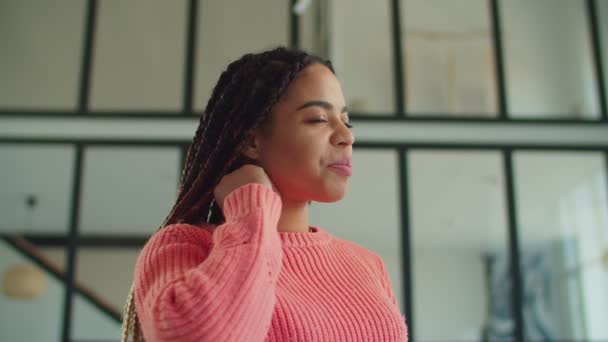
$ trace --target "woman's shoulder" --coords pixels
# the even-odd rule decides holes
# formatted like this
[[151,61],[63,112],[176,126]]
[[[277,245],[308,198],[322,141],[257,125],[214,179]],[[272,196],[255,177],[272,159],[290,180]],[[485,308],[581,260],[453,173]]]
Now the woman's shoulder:
[[183,251],[187,250],[206,257],[212,248],[212,232],[213,226],[205,225],[200,226],[190,224],[178,223],[165,226],[154,233],[148,240],[140,251],[137,258],[136,265],[136,269],[140,269],[144,268],[156,258],[165,258],[169,256],[177,258],[184,256]]
[[376,253],[370,249],[369,249],[358,243],[350,240],[342,239],[337,238],[336,241],[346,247],[350,251],[360,258],[360,259],[370,263],[370,264],[375,265],[381,257]]
[[176,223],[165,226],[154,233],[145,244],[144,249],[159,245],[165,245],[175,243],[195,244],[203,247],[212,244],[212,233],[215,226],[210,224],[195,225],[186,223]]
[[348,251],[349,260],[354,261],[360,266],[359,270],[361,270],[375,279],[380,279],[384,277],[384,262],[381,256],[372,250],[363,246],[363,245],[350,240],[338,239],[338,243],[342,244],[343,248],[341,249]]

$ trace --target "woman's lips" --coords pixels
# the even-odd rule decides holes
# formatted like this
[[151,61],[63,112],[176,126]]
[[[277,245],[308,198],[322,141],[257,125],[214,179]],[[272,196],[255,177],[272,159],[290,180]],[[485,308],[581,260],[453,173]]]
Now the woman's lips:
[[351,176],[352,174],[352,167],[348,165],[340,164],[333,164],[328,166],[331,170],[342,175],[347,176]]

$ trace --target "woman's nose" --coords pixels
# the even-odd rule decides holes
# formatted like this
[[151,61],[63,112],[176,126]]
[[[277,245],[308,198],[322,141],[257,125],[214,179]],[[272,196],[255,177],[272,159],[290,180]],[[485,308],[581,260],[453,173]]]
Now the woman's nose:
[[332,143],[336,144],[345,145],[349,146],[354,144],[355,138],[353,132],[347,127],[345,123],[340,123],[338,127],[335,131],[333,135],[333,139]]

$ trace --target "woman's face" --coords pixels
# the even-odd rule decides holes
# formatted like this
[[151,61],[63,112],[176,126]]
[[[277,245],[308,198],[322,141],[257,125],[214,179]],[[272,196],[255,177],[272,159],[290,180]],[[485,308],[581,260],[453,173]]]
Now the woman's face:
[[[271,119],[267,127],[256,135],[258,159],[284,200],[299,201],[335,202],[344,197],[350,175],[352,150],[354,135],[348,127],[349,118],[346,111],[345,102],[340,83],[332,72],[323,64],[312,64],[302,70],[290,84],[281,100],[271,110]],[[336,166],[335,163],[348,165]]]

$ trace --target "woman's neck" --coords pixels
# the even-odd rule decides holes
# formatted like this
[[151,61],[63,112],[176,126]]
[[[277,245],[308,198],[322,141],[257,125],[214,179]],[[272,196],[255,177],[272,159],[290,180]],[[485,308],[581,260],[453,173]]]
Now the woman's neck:
[[287,200],[283,200],[281,215],[278,224],[278,232],[296,232],[305,233],[309,232],[308,213],[308,202],[294,202]]

